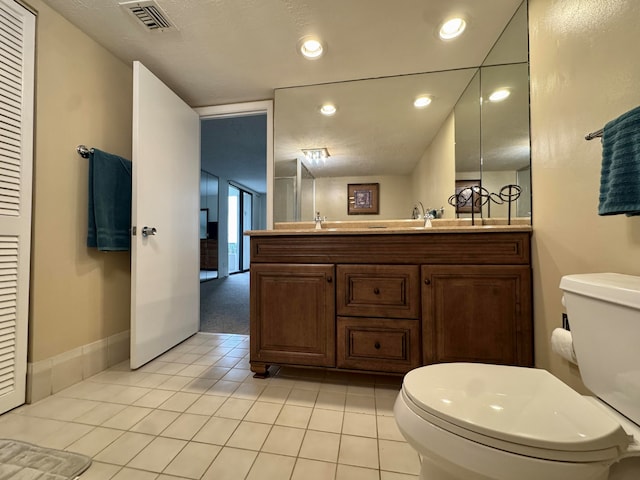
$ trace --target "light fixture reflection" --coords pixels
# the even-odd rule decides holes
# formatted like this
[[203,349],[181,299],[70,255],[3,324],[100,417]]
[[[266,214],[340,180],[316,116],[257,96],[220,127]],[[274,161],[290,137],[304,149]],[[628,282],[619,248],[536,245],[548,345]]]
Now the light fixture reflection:
[[457,17],[458,18],[453,18],[443,23],[439,31],[439,35],[441,39],[445,40],[449,40],[457,37],[463,33],[466,27],[466,23],[464,19]]
[[489,96],[489,100],[492,102],[499,102],[505,100],[510,95],[510,91],[507,89],[499,89],[495,91]]
[[314,165],[318,165],[321,163],[326,163],[326,160],[330,155],[326,147],[321,147],[323,148],[302,149],[302,151],[306,158],[310,163]]
[[413,103],[416,108],[424,108],[428,106],[432,101],[431,97],[424,95],[423,96],[417,97]]
[[330,104],[326,104],[321,107],[320,111],[323,115],[327,116],[331,116],[335,114],[337,109],[334,105]]

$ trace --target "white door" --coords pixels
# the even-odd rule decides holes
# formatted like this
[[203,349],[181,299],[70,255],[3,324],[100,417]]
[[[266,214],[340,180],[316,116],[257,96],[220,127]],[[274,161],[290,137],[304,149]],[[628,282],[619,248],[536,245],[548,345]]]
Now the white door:
[[[132,181],[132,224],[136,230],[132,240],[131,341],[130,368],[138,368],[199,330],[199,190],[200,164],[199,115],[140,63],[134,61]],[[149,234],[145,236],[145,226]]]
[[0,0],[0,122],[3,126],[0,130],[0,414],[24,403],[26,399],[26,381],[31,222],[33,118],[35,16],[12,0]]

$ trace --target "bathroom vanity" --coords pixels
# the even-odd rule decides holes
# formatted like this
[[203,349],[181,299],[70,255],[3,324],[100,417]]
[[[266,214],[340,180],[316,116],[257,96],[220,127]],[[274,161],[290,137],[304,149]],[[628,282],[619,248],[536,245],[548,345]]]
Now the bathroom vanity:
[[251,238],[251,303],[250,356],[251,370],[258,376],[267,375],[270,364],[316,367],[401,374],[421,365],[440,362],[464,361],[525,366],[533,366],[530,242],[530,225],[493,225],[471,226],[463,221],[435,221],[433,228],[425,228],[401,221],[376,224],[352,222],[316,230],[311,223],[284,224],[273,230],[246,232]]

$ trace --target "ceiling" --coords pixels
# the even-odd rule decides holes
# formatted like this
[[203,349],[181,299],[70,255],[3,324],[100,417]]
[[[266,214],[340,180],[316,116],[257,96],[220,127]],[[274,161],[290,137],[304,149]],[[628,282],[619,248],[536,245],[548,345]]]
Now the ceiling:
[[[522,0],[166,0],[155,0],[175,27],[160,31],[149,31],[116,0],[43,0],[50,6],[126,63],[138,59],[193,107],[216,105],[273,98],[274,88],[453,69],[480,64]],[[453,15],[464,15],[468,24],[465,34],[457,40],[445,42],[437,38],[437,28],[442,21]],[[304,35],[317,35],[326,43],[326,53],[321,59],[310,61],[298,54],[296,44]]]

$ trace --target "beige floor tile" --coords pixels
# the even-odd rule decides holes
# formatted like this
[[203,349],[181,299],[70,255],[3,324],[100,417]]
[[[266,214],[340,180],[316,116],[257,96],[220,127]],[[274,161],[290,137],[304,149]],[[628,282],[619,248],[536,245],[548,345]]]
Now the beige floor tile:
[[170,390],[161,390],[157,389],[151,391],[143,396],[139,399],[134,402],[134,405],[144,407],[152,408],[156,408],[163,403],[175,393]]
[[203,394],[208,390],[215,384],[217,380],[209,378],[194,378],[181,389],[181,391],[185,392]]
[[377,415],[383,416],[387,416],[392,417],[393,415],[393,409],[395,404],[396,396],[391,397],[381,396],[376,396],[376,411]]
[[202,428],[193,439],[194,441],[219,445],[224,445],[240,423],[238,420],[229,419],[218,417],[212,417]]
[[348,385],[347,390],[347,394],[363,395],[370,396],[374,396],[375,390],[373,386],[355,385]]
[[402,441],[406,441],[398,428],[398,427],[394,417],[384,416],[377,416],[378,436],[379,439]]
[[119,403],[123,404],[130,405],[134,403],[142,397],[151,391],[149,388],[144,388],[136,387],[130,386],[132,387],[126,387],[121,390],[111,398],[105,400],[115,403]]
[[144,378],[134,384],[139,387],[150,388],[155,388],[166,381],[168,377],[165,375],[153,373],[148,373]]
[[175,376],[167,376],[167,380],[158,386],[157,388],[165,390],[180,391],[193,381],[192,377],[173,375]]
[[[200,378],[221,379],[230,369],[225,367],[211,366],[201,373]],[[215,358],[221,358],[220,356]]]
[[268,453],[292,456],[297,456],[304,438],[305,430],[303,429],[279,426],[275,425],[271,430],[261,450]]
[[377,432],[376,415],[349,412],[345,412],[344,417],[342,433],[349,435],[377,438]]
[[258,399],[260,401],[273,403],[284,404],[291,390],[290,388],[282,386],[274,386],[272,381],[268,387],[266,387]]
[[291,480],[334,480],[336,473],[336,463],[331,463],[299,458],[296,462]]
[[240,383],[220,380],[216,383],[205,393],[209,395],[213,395],[224,396],[229,397],[240,385]]
[[90,425],[86,425],[73,423],[67,423],[56,431],[41,439],[37,444],[40,446],[56,449],[63,449],[80,439],[90,432],[94,427]]
[[154,410],[144,407],[128,406],[103,423],[102,426],[108,428],[114,428],[124,430],[128,430]]
[[383,470],[414,475],[419,474],[420,468],[420,460],[418,454],[408,443],[385,440],[379,440],[379,446],[380,468]]
[[216,411],[215,416],[237,419],[240,420],[244,418],[244,417],[252,406],[254,402],[253,400],[249,400],[238,398],[229,397],[225,402],[220,408]]
[[213,355],[209,353],[210,354],[205,354],[201,356],[198,360],[197,360],[192,364],[201,365],[205,365],[209,367],[215,364],[221,358],[223,358],[219,355]]
[[336,433],[341,433],[344,414],[344,412],[335,410],[329,410],[314,408],[310,420],[308,427],[309,429]]
[[149,472],[128,468],[122,468],[111,480],[157,480],[157,473]]
[[84,472],[81,476],[81,480],[109,480],[122,468],[119,466],[93,461],[89,469]]
[[275,423],[279,425],[300,428],[307,428],[312,412],[312,408],[285,404],[282,409]]
[[160,367],[156,369],[154,373],[169,375],[175,375],[181,370],[185,368],[185,364],[181,363],[168,362],[164,362]]
[[222,380],[239,382],[243,382],[247,378],[253,374],[249,369],[233,368],[222,378]]
[[202,480],[237,480],[244,479],[251,468],[259,452],[224,447],[217,456],[212,464],[202,477]]
[[337,462],[340,444],[340,434],[307,430],[300,451],[299,456],[303,458],[311,459],[329,462]]
[[260,450],[271,429],[271,425],[249,422],[241,422],[227,442],[226,445],[231,447],[252,450]]
[[203,395],[194,402],[186,411],[186,413],[205,415],[211,416],[220,408],[225,401],[225,397],[221,397],[212,395]]
[[285,403],[289,405],[293,405],[307,407],[314,407],[319,390],[294,388],[289,395]]
[[167,466],[184,447],[188,443],[185,441],[171,438],[157,437],[151,442],[132,459],[126,466],[130,468],[135,468],[148,471],[159,472],[163,471]]
[[28,406],[21,412],[25,415],[36,417],[65,421],[71,421],[85,414],[100,404],[94,401],[79,399],[74,399],[52,396]]
[[369,468],[379,468],[378,453],[378,446],[377,439],[368,438],[345,435],[342,435],[340,443],[340,449],[338,457],[338,463]]
[[394,472],[380,471],[380,479],[383,480],[419,480],[419,475],[413,475],[403,474]]
[[282,408],[282,404],[278,404],[258,401],[254,403],[244,419],[246,421],[261,423],[274,424]]
[[133,458],[153,440],[154,436],[131,432],[125,432],[119,437],[94,457],[98,461],[120,465],[125,465],[130,462]]
[[[225,356],[216,362],[215,366],[231,368],[235,367],[239,362],[240,359],[236,357],[227,357]],[[219,354],[226,355],[232,348],[218,348],[211,351]]]
[[317,408],[342,411],[345,409],[346,393],[323,390],[321,390],[318,395],[315,406]]
[[209,417],[204,415],[185,414],[187,413],[181,415],[163,431],[161,435],[164,437],[186,440],[191,440],[196,433],[201,429],[204,424],[208,421]]
[[168,410],[172,411],[183,412],[189,408],[200,396],[199,394],[190,393],[184,392],[177,392],[157,408],[164,410]]
[[[201,373],[203,373],[208,367],[204,365],[188,365],[177,373],[176,375],[180,376],[199,377]],[[195,355],[195,358],[193,358],[193,362],[200,358],[200,355]]]
[[292,472],[295,464],[296,458],[266,453],[260,453],[254,463],[245,480],[281,480],[290,478]]
[[372,469],[347,465],[337,464],[336,480],[379,480],[379,471],[376,469]]
[[158,435],[174,421],[181,413],[165,410],[154,410],[130,429],[131,431],[153,435]]
[[249,400],[256,400],[260,396],[267,384],[263,385],[252,383],[243,383],[233,392],[232,396],[235,398],[239,398]]
[[196,479],[200,479],[204,474],[220,451],[222,447],[213,445],[193,442],[189,442],[184,448],[171,462],[164,471],[164,473],[177,476]]
[[92,457],[96,456],[100,452],[125,433],[119,430],[96,427],[86,435],[82,437],[72,444],[65,448],[65,450],[83,454]]
[[375,397],[362,395],[347,394],[346,399],[345,407],[345,411],[357,413],[375,414],[376,412]]
[[106,421],[112,418],[127,407],[125,405],[105,403],[101,403],[84,414],[76,418],[74,422],[82,423],[95,426],[103,424]]

